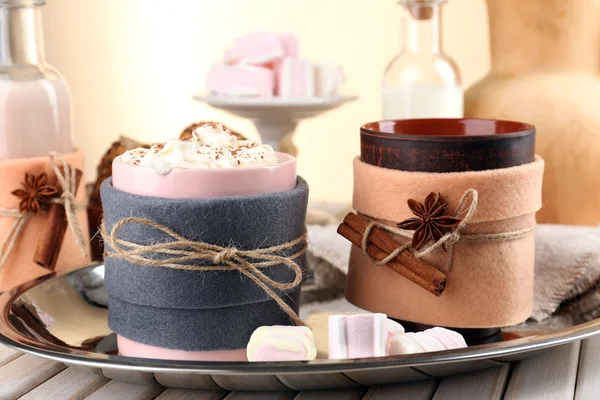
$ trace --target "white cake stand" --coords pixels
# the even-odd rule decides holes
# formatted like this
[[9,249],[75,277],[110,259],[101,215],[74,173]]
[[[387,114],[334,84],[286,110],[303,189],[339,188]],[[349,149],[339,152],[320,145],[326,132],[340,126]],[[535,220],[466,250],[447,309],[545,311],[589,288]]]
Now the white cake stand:
[[358,96],[352,95],[323,98],[288,98],[276,97],[268,98],[223,96],[209,95],[209,96],[197,94],[192,97],[196,100],[207,103],[213,107],[221,109],[237,116],[251,119],[260,135],[263,143],[271,145],[275,151],[279,151],[281,139],[289,135],[293,135],[300,120],[317,116],[328,111],[336,108],[347,102],[356,100]]

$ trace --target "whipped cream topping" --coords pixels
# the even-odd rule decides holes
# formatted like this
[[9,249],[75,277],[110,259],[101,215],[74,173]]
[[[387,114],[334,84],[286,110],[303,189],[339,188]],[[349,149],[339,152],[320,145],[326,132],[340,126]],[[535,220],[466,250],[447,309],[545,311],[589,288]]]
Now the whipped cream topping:
[[140,148],[128,151],[119,157],[119,162],[150,167],[159,175],[166,175],[174,168],[188,169],[193,168],[239,168],[275,165],[279,162],[272,147],[253,140],[240,140],[226,128],[219,124],[205,124],[195,129],[190,139],[184,140],[171,140],[164,143],[153,144],[150,149]]

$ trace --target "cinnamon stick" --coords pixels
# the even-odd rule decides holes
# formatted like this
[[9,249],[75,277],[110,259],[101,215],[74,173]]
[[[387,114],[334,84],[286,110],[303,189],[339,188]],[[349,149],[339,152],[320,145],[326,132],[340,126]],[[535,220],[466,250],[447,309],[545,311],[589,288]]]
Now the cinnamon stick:
[[[36,250],[34,256],[34,261],[39,265],[51,271],[54,271],[68,225],[66,217],[66,213],[64,205],[60,204],[52,203],[49,207],[46,220],[37,244]],[[78,191],[83,174],[81,170],[76,169],[76,189]],[[65,171],[60,167],[61,173]]]
[[[445,274],[427,263],[414,257],[412,252],[404,250],[396,258],[397,261],[416,274],[437,286],[446,280]],[[377,227],[373,227],[369,239],[372,242],[383,251],[389,254],[402,245],[397,242],[387,233],[383,230]],[[344,223],[348,225],[363,236],[369,224],[367,220],[353,213],[348,213],[344,219]]]
[[[445,281],[440,285],[434,285],[433,282],[428,281],[393,259],[386,266],[424,289],[437,296],[440,296],[444,288]],[[349,225],[343,223],[339,225],[337,232],[342,236],[357,246],[361,247],[362,239],[362,235],[351,228]],[[370,256],[379,261],[385,259],[389,254],[385,252],[371,242],[367,246],[367,251]]]

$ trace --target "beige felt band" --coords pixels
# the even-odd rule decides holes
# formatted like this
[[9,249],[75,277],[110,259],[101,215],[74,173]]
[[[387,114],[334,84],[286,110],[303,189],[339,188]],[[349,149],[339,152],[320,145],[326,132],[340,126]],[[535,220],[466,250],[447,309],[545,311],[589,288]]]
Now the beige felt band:
[[495,170],[448,173],[433,173],[400,171],[378,167],[362,162],[358,156],[354,160],[354,189],[353,206],[359,212],[375,218],[398,222],[413,216],[406,205],[409,197],[422,202],[430,192],[441,192],[443,199],[449,203],[449,210],[454,210],[466,189],[475,189],[480,193],[477,212],[471,222],[494,221],[533,213],[541,208],[541,191],[542,183],[541,178],[545,162],[537,155],[534,162],[516,167]]
[[[382,312],[394,318],[431,325],[466,328],[502,327],[522,322],[530,316],[533,304],[534,256],[534,233],[521,239],[487,243],[459,243],[455,245],[452,266],[447,273],[447,286],[441,297],[436,297],[385,266],[376,266],[354,245],[351,252],[346,297],[354,305],[373,312]],[[355,208],[361,213],[396,222],[411,216],[405,203],[409,197],[422,201],[430,191],[438,191],[450,204],[449,211],[453,212],[457,202],[467,188],[473,187],[479,191],[479,206],[473,222],[468,228],[468,232],[495,233],[521,229],[535,225],[535,212],[540,208],[543,161],[537,156],[535,163],[507,169],[476,172],[441,174],[431,173],[410,173],[369,166],[355,159]],[[443,271],[448,255],[440,251],[425,260]],[[395,238],[401,243],[406,240]]]
[[[39,236],[46,219],[45,215],[33,216],[29,218],[5,266],[0,272],[0,291],[7,290],[26,281],[48,274],[48,271],[34,263],[33,257]],[[10,193],[15,189],[20,188],[26,172],[37,174],[45,172],[51,177],[55,176],[48,156],[37,158],[17,159],[0,161],[0,208],[13,209],[18,209],[19,199]],[[57,272],[65,271],[80,267],[90,262],[89,258],[84,257],[75,242],[70,230],[67,230],[56,268]],[[84,154],[80,150],[75,152],[61,155],[67,163],[73,165],[80,170],[84,170]],[[10,228],[14,222],[14,218],[0,216],[0,241],[6,237]],[[89,243],[88,226],[85,209],[78,210],[78,219],[84,235],[85,243]],[[86,197],[83,178],[76,197],[78,202],[84,202]],[[53,182],[52,177],[49,182]]]

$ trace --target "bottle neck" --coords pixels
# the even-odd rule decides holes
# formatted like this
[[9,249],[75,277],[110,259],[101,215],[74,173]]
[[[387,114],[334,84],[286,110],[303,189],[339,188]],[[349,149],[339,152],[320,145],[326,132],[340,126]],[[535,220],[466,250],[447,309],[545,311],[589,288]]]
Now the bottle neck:
[[441,6],[439,1],[422,1],[410,0],[403,4],[403,51],[415,53],[437,53],[441,52]]
[[45,63],[43,36],[40,5],[44,3],[37,1],[15,0],[0,0],[0,65],[31,64],[40,64]]

